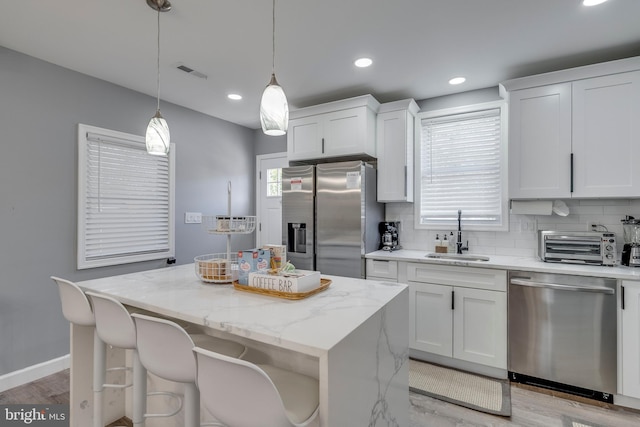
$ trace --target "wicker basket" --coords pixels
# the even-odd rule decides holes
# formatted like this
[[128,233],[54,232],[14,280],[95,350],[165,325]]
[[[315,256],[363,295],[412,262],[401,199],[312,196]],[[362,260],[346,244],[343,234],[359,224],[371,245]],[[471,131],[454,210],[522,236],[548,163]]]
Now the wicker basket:
[[194,258],[196,275],[203,281],[209,283],[231,283],[238,279],[238,267],[237,254],[216,253],[214,254],[201,255]]

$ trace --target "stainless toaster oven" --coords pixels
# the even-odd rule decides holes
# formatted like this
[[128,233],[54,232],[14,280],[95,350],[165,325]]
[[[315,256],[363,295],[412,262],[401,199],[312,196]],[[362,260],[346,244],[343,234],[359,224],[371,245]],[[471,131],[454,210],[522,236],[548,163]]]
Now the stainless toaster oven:
[[538,255],[541,260],[547,262],[555,262],[613,266],[617,264],[617,258],[615,234],[610,232],[603,232],[587,231],[583,232],[575,231],[550,231],[540,230],[538,233]]

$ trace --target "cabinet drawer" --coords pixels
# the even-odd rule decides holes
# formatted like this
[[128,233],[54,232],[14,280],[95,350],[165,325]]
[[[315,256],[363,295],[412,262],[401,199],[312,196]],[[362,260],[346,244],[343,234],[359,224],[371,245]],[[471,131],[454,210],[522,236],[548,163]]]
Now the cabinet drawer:
[[483,268],[438,265],[422,263],[407,263],[407,279],[413,282],[417,282],[441,284],[455,286],[506,292],[507,286],[507,274],[506,270],[487,269]]
[[392,279],[395,281],[397,280],[397,261],[369,259],[368,259],[366,261],[366,277],[376,277]]

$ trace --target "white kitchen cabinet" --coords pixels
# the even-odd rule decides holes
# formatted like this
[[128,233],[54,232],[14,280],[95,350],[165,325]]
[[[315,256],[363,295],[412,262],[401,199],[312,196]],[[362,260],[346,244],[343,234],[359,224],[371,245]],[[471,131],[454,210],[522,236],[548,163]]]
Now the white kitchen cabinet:
[[630,71],[517,90],[509,91],[509,191],[511,199],[544,198],[567,198],[640,197],[640,167],[635,160],[640,153],[640,85],[640,71]]
[[577,81],[572,84],[573,96],[572,125],[573,175],[573,197],[640,197],[640,165],[637,160],[640,153],[640,71],[636,71]]
[[624,309],[620,309],[621,315],[621,332],[620,336],[621,340],[620,345],[622,355],[621,359],[622,363],[620,369],[621,387],[621,394],[625,396],[640,399],[640,282],[630,281],[622,281],[622,286],[624,289]]
[[378,101],[370,95],[314,106],[292,111],[290,115],[289,130],[287,134],[288,161],[298,161],[355,156],[359,156],[363,158],[376,158],[375,138],[376,116],[379,105]]
[[392,281],[396,282],[398,279],[398,262],[393,260],[366,259],[366,279],[388,281]]
[[406,263],[408,284],[410,289],[410,348],[432,354],[501,369],[507,369],[507,288],[506,271],[502,270],[417,263]]
[[414,150],[414,137],[415,131],[414,124],[415,116],[419,110],[417,103],[412,98],[380,105],[377,117],[376,144],[376,151],[378,159],[377,168],[377,201],[382,202],[413,202],[414,164],[413,154]]
[[509,188],[510,198],[570,198],[571,125],[571,83],[559,84],[515,91],[509,94]]

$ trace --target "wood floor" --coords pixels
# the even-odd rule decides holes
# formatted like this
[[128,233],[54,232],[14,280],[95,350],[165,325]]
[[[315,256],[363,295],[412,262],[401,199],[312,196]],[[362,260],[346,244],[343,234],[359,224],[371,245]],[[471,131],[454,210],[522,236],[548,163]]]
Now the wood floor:
[[[594,404],[581,402],[517,386],[511,386],[512,414],[510,418],[489,415],[414,393],[410,393],[410,427],[460,427],[483,426],[492,427],[513,426],[536,427],[640,427],[640,412],[611,405],[603,407]],[[0,404],[24,403],[37,404],[55,403],[64,404],[69,402],[69,371],[65,370],[31,383],[0,393]],[[113,424],[122,425],[122,421]]]
[[[7,404],[69,404],[69,370],[67,369],[33,382],[6,391],[0,394],[0,405]],[[117,426],[133,426],[129,419],[124,418],[109,425],[108,427]]]

